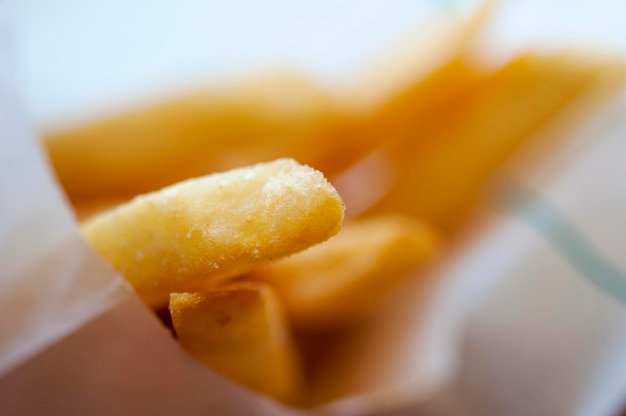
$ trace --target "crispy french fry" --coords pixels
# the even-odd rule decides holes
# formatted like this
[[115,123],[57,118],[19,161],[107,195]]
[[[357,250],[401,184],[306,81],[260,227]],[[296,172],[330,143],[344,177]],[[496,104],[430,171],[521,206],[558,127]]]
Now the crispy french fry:
[[[288,87],[301,85],[296,79],[286,77],[265,80],[265,83],[236,85],[225,98],[219,95],[211,105],[190,99],[165,105],[159,111],[147,109],[140,113],[133,113],[116,120],[105,120],[85,127],[48,136],[46,143],[57,172],[67,191],[79,219],[82,221],[105,209],[129,200],[136,192],[151,190],[157,185],[164,185],[177,178],[183,178],[183,174],[203,174],[214,168],[224,168],[297,152],[302,157],[296,160],[307,160],[325,172],[338,173],[387,139],[390,125],[418,125],[422,134],[440,123],[449,122],[450,107],[462,105],[466,100],[467,91],[486,76],[478,73],[467,64],[466,59],[454,58],[426,76],[425,79],[394,96],[372,114],[353,119],[352,123],[326,130],[300,131],[295,129],[302,114],[310,115],[325,105],[322,98],[315,98],[315,91],[309,91],[308,99],[291,109],[289,103],[298,97]],[[260,125],[248,125],[250,129],[259,129],[252,139],[252,130],[238,143],[218,143],[220,135],[214,137],[207,133],[206,143],[197,145],[215,146],[209,152],[195,152],[187,147],[185,136],[175,137],[176,131],[160,130],[158,134],[150,132],[171,118],[180,118],[181,122],[198,111],[197,117],[218,117],[235,105],[238,113],[219,121],[225,123],[221,128],[227,129],[230,122],[235,132],[241,128],[238,117],[248,121],[255,120],[254,114],[262,114],[262,110],[271,115],[281,105],[295,114],[283,116],[285,122],[293,118],[289,131],[266,138]],[[133,131],[126,132],[126,123],[141,131],[132,137]],[[307,143],[315,143],[315,150],[306,150]],[[170,167],[170,163],[179,164],[182,159],[184,166]],[[273,90],[275,93],[271,102],[266,101]],[[155,112],[152,125],[148,115]],[[152,138],[156,141],[152,146],[149,139]],[[345,189],[345,195],[351,194],[349,189]],[[300,91],[306,90],[306,86],[300,86]],[[134,154],[142,154],[142,157],[136,158]],[[166,145],[174,148],[158,148]],[[224,100],[218,107],[220,97]]]
[[[603,75],[607,65],[614,66],[614,62],[599,60],[586,61],[577,56],[566,54],[546,57],[527,55],[515,60],[471,89],[460,105],[450,106],[443,120],[425,131],[405,117],[402,123],[391,123],[393,114],[407,110],[399,109],[388,116],[391,139],[381,149],[393,171],[393,183],[389,191],[366,212],[370,214],[389,212],[401,212],[429,220],[448,231],[453,231],[465,217],[491,174],[527,140],[558,113],[561,109],[587,89],[597,77]],[[403,104],[410,108],[411,100]],[[384,124],[384,119],[376,122]]]
[[[361,71],[354,88],[345,88],[338,94],[330,94],[301,76],[290,73],[270,74],[250,81],[216,87],[92,122],[44,131],[44,143],[59,179],[72,203],[82,212],[82,205],[90,206],[92,199],[128,199],[138,194],[152,191],[188,178],[282,157],[291,157],[315,168],[330,176],[340,172],[379,145],[388,135],[370,134],[371,126],[365,122],[388,97],[402,93],[409,86],[427,102],[440,96],[429,78],[458,57],[479,29],[490,9],[487,5],[459,19],[447,19],[435,30],[407,37],[402,49],[383,57],[383,66]],[[437,83],[440,87],[451,89],[447,84]]]
[[302,379],[301,369],[282,308],[272,289],[268,285],[258,282],[240,282],[230,284],[213,291],[205,293],[173,293],[170,298],[170,311],[174,328],[182,347],[191,355],[212,369],[253,390],[261,392],[287,402],[293,401],[298,394]]
[[[94,198],[129,198],[138,194],[156,190],[185,179],[283,157],[291,157],[325,172],[339,169],[334,166],[346,158],[353,160],[345,154],[340,157],[327,157],[350,136],[351,117],[342,113],[340,104],[301,77],[284,74],[263,77],[257,80],[208,90],[78,126],[44,132],[44,143],[59,179],[71,201],[78,204]],[[356,145],[348,148],[360,149],[359,141],[353,139]]]
[[116,198],[104,198],[102,199],[97,199],[82,201],[81,203],[73,205],[74,210],[76,217],[79,222],[84,222],[100,213],[110,210],[129,201],[128,199]]
[[339,231],[343,219],[344,207],[340,197],[320,172],[289,159],[281,159],[276,161],[193,179],[135,199],[129,203],[96,217],[85,223],[83,230],[93,247],[127,279],[147,304],[157,308],[166,303],[171,291],[190,291],[213,282],[240,274],[268,261],[292,254],[325,240]]
[[338,326],[366,317],[392,288],[432,257],[439,248],[440,240],[438,231],[424,222],[408,217],[390,215],[347,223],[340,233],[324,243],[282,260],[253,270],[247,277],[268,282],[278,291],[295,326],[299,328],[320,328]]
[[[465,107],[475,94],[488,75],[474,70],[466,57],[456,57],[439,68],[424,79],[391,97],[384,103],[362,124],[360,134],[365,140],[373,144],[378,137],[379,146],[368,155],[338,174],[330,177],[332,183],[338,190],[346,202],[348,218],[354,218],[371,208],[381,198],[392,190],[398,177],[410,175],[413,169],[419,169],[419,165],[397,167],[398,162],[410,158],[412,154],[419,151],[443,125],[454,123],[459,109]],[[400,192],[408,193],[410,188],[403,188]],[[385,212],[393,212],[392,208]]]

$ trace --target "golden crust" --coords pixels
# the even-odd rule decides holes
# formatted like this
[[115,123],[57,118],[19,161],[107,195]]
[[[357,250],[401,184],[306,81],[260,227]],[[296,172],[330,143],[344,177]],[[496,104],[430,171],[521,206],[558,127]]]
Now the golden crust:
[[192,290],[212,282],[242,274],[260,264],[292,254],[325,240],[339,231],[344,215],[344,206],[341,198],[320,172],[289,159],[279,160],[186,181],[153,193],[138,197],[129,203],[94,218],[83,225],[84,232],[94,248],[118,270],[133,286],[146,303],[155,307],[166,305],[170,292]]
[[170,309],[173,325],[183,348],[202,363],[223,375],[246,387],[262,392],[285,401],[293,401],[297,394],[302,380],[301,370],[283,311],[274,291],[266,284],[259,282],[238,282],[222,286],[210,292],[173,293],[170,298]]

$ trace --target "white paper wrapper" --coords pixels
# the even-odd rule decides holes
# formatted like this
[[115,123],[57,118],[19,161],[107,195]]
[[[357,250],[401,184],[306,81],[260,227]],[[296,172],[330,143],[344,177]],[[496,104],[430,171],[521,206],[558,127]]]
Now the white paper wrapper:
[[431,404],[435,414],[509,415],[610,415],[620,412],[626,397],[626,357],[623,352],[626,347],[626,264],[622,249],[626,243],[625,215],[626,209],[626,95],[615,108],[605,113],[551,157],[548,164],[531,172],[510,169],[508,179],[501,184],[505,191],[494,204],[496,212],[492,225],[471,243],[471,248],[448,269],[445,279],[467,283],[477,295],[469,312],[463,319],[462,340],[458,348],[461,367],[448,386],[440,391]]
[[[0,186],[2,201],[0,208],[0,263],[2,267],[0,285],[0,312],[4,318],[0,322],[0,375],[5,373],[50,343],[97,315],[128,294],[119,279],[111,278],[110,270],[88,250],[41,153],[21,113],[15,90],[16,83],[6,21],[0,21],[0,60],[3,64],[0,70],[0,135],[1,139]],[[0,17],[7,19],[8,11],[4,6]]]
[[[278,415],[302,414],[357,415],[373,414],[518,415],[607,415],[615,412],[626,395],[626,292],[624,248],[626,239],[626,101],[603,113],[587,128],[531,171],[522,163],[509,167],[501,198],[495,201],[485,226],[430,272],[437,283],[426,293],[409,280],[394,296],[390,306],[358,340],[349,372],[343,372],[339,360],[336,367],[346,391],[361,392],[309,412],[291,409],[249,392],[220,377],[185,355],[154,315],[143,306],[115,273],[87,248],[21,112],[10,65],[0,67],[0,375],[0,404],[3,415],[43,414],[153,414]],[[6,33],[0,32],[0,62],[11,62]]]

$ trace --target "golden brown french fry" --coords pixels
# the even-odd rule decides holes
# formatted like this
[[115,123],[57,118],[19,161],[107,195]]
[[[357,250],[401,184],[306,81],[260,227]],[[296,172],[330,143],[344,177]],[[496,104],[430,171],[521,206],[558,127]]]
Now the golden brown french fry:
[[346,224],[340,233],[324,243],[282,260],[253,270],[247,277],[265,281],[277,290],[284,302],[287,310],[296,327],[317,329],[343,325],[365,317],[377,306],[379,302],[390,290],[433,256],[439,248],[440,238],[438,231],[426,223],[409,217],[389,215],[380,217],[360,220]]
[[[182,179],[185,172],[192,176],[207,173],[210,167],[232,167],[246,162],[254,162],[286,154],[302,153],[302,160],[309,160],[325,172],[337,173],[383,142],[387,138],[391,119],[396,124],[418,124],[421,132],[445,120],[450,108],[464,102],[467,90],[485,77],[471,68],[465,60],[459,58],[446,63],[424,79],[386,102],[375,114],[358,118],[340,131],[338,124],[334,133],[329,129],[325,137],[322,130],[314,130],[321,136],[313,137],[310,132],[296,130],[297,122],[292,122],[287,135],[278,133],[273,137],[265,137],[261,128],[252,140],[225,144],[218,149],[219,138],[205,137],[207,146],[215,145],[208,154],[183,149],[187,145],[184,137],[176,137],[174,131],[160,130],[158,134],[164,135],[163,143],[159,140],[152,146],[147,138],[156,137],[151,131],[172,117],[184,118],[201,112],[220,114],[232,106],[247,112],[222,120],[226,130],[230,122],[233,124],[233,132],[241,127],[237,117],[241,117],[249,122],[254,114],[277,112],[276,106],[285,106],[286,110],[296,113],[288,117],[285,113],[284,122],[293,117],[297,121],[302,113],[310,115],[325,104],[321,98],[316,99],[313,90],[309,93],[309,99],[290,109],[289,103],[296,98],[290,85],[299,86],[297,79],[287,78],[265,79],[264,83],[234,85],[226,97],[219,96],[202,111],[202,101],[177,101],[162,106],[164,114],[153,114],[156,120],[143,120],[137,112],[122,118],[140,131],[123,132],[125,127],[115,127],[122,119],[106,120],[75,130],[66,131],[52,136],[46,142],[63,185],[66,187],[79,220],[85,220],[106,209],[129,200],[136,192],[151,190],[157,185],[165,185],[176,178]],[[304,151],[307,142],[315,143],[315,151]],[[169,164],[185,162],[180,168],[171,169]],[[246,101],[257,95],[256,107]],[[165,143],[176,148],[158,150]],[[224,108],[218,108],[220,97],[225,101],[221,102]],[[85,187],[87,194],[75,187]],[[152,159],[155,151],[160,159]],[[170,176],[169,179],[160,178],[160,175]],[[273,101],[262,101],[271,96]],[[135,153],[144,155],[136,159]]]
[[320,172],[289,159],[280,160],[186,181],[154,193],[139,197],[127,204],[93,218],[84,225],[83,230],[93,247],[127,279],[147,304],[156,307],[166,304],[170,293],[176,291],[190,291],[214,281],[243,273],[260,264],[292,254],[323,241],[339,231],[343,219],[344,207],[340,197]]
[[306,80],[294,75],[273,75],[250,81],[192,94],[82,125],[44,132],[44,142],[58,177],[71,201],[79,202],[95,198],[129,198],[141,193],[149,192],[185,179],[283,157],[290,157],[324,171],[343,158],[327,158],[333,147],[342,144],[349,135],[350,117],[342,115],[337,103]]
[[[448,231],[453,231],[465,217],[491,174],[543,125],[593,83],[594,79],[603,74],[606,67],[616,63],[600,60],[585,60],[575,55],[564,54],[555,56],[539,56],[529,55],[518,58],[476,86],[459,105],[449,107],[444,118],[433,127],[424,131],[406,117],[404,122],[392,123],[394,112],[388,115],[391,139],[381,148],[392,170],[393,186],[367,213],[401,212],[429,220]],[[396,112],[409,111],[411,102],[407,101],[405,110],[399,108]]]
[[[331,182],[335,185],[346,203],[348,219],[359,216],[393,188],[397,177],[411,174],[413,169],[419,169],[419,165],[398,167],[397,164],[421,149],[443,125],[454,123],[456,114],[468,104],[488,75],[475,70],[466,57],[459,56],[448,62],[421,81],[395,95],[383,104],[361,124],[360,136],[369,143],[381,143],[378,147],[374,146],[368,155],[338,174],[330,177]],[[410,188],[405,188],[399,192],[410,192]],[[394,212],[391,208],[385,212]]]
[[96,215],[114,208],[129,201],[129,199],[115,198],[104,198],[102,199],[98,199],[86,200],[74,205],[73,206],[76,217],[79,222],[83,222]]
[[[291,157],[315,168],[330,176],[340,172],[379,145],[389,135],[370,134],[371,126],[365,122],[382,102],[411,86],[426,102],[439,96],[429,77],[456,59],[479,29],[490,7],[480,7],[473,13],[458,20],[446,18],[446,23],[426,37],[423,32],[407,38],[404,49],[384,58],[382,68],[360,71],[357,87],[332,95],[301,76],[289,73],[270,74],[250,81],[212,88],[96,121],[43,132],[45,145],[58,177],[69,198],[79,211],[93,199],[128,199],[138,194],[156,190],[184,179],[282,157]],[[450,84],[437,83],[441,88],[452,89]]]
[[226,285],[214,291],[203,293],[173,293],[170,298],[170,311],[174,328],[182,347],[190,354],[210,368],[253,390],[264,393],[287,402],[293,401],[299,392],[302,380],[301,369],[282,308],[275,294],[268,285],[258,282],[240,282]]

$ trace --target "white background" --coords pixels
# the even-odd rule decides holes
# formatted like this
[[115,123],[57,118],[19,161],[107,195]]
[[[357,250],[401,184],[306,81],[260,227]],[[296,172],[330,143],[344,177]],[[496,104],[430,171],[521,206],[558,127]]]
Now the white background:
[[[17,48],[22,90],[28,115],[39,124],[110,106],[145,95],[172,91],[214,78],[234,77],[260,69],[285,66],[312,73],[321,80],[339,82],[370,61],[402,34],[415,27],[427,23],[433,11],[475,5],[478,0],[330,0],[304,1],[274,0],[259,1],[245,0],[107,0],[22,0],[18,10]],[[619,0],[503,0],[498,6],[487,36],[504,53],[529,45],[559,45],[573,43],[595,44],[626,51],[626,2]]]

